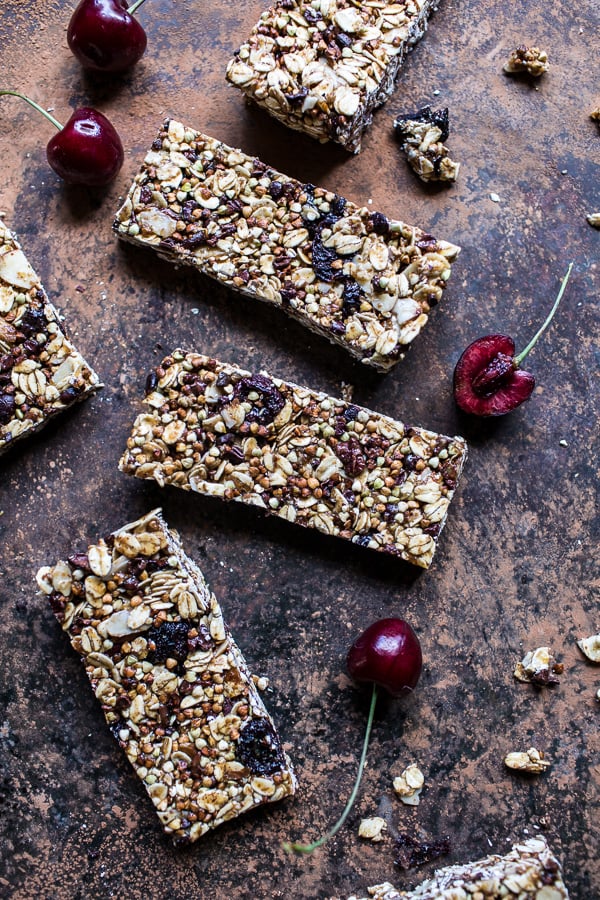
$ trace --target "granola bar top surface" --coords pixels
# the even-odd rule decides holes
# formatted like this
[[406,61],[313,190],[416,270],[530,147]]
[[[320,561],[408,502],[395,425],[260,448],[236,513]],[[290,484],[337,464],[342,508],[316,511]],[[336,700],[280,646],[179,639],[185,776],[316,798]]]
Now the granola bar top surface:
[[166,833],[179,842],[192,842],[214,827],[249,810],[293,794],[296,784],[291,765],[242,655],[223,620],[223,612],[195,563],[185,554],[176,533],[168,529],[159,509],[53,566],[39,569],[37,581],[82,661],[111,730],[147,790]]
[[[369,897],[361,900],[399,900],[403,898],[419,900],[498,900],[502,898],[520,900],[568,900],[569,894],[563,881],[560,864],[543,838],[536,837],[515,845],[507,855],[493,855],[469,864],[450,866],[436,871],[433,877],[425,881],[412,891],[397,890],[388,882],[368,888]],[[359,900],[356,894],[348,900]]]
[[372,111],[391,95],[397,73],[408,50],[424,33],[429,15],[435,4],[429,0],[309,0],[280,0],[262,14],[247,40],[226,67],[228,80],[280,121],[292,128],[303,131],[322,141],[335,140],[353,152],[360,150],[362,132],[372,121]]
[[405,425],[380,414],[262,373],[258,374],[193,353],[176,350],[149,376],[144,410],[135,421],[119,466],[124,473],[204,494],[257,506],[286,520],[393,555],[427,569],[430,564],[467,454],[466,441]]
[[36,274],[22,250],[14,234],[0,220],[0,454],[10,448],[14,441],[38,430],[53,416],[85,397],[100,386],[98,377],[66,336],[57,311],[50,302]]
[[116,217],[115,229],[120,239],[155,248],[159,254],[174,262],[191,265],[241,293],[280,307],[311,329],[348,350],[361,361],[385,372],[399,360],[427,321],[431,308],[439,301],[460,248],[404,223],[358,206],[329,191],[299,182],[230,147],[172,120],[164,124]]

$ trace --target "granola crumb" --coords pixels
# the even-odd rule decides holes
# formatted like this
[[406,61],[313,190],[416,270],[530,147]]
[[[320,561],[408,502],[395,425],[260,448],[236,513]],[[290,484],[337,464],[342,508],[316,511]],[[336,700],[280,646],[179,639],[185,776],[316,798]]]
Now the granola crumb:
[[517,663],[513,673],[515,678],[521,682],[537,684],[542,686],[559,683],[558,675],[562,674],[564,666],[556,661],[548,647],[541,647],[527,653],[521,662]]
[[530,774],[541,774],[549,768],[551,763],[545,759],[545,755],[543,751],[539,751],[532,746],[527,752],[510,752],[504,759],[504,763],[509,769],[526,772]]
[[403,804],[414,806],[419,805],[420,799],[420,795],[424,785],[424,776],[422,772],[415,763],[412,763],[397,777],[393,781],[393,787],[396,794]]
[[374,817],[362,819],[360,823],[358,833],[359,837],[375,842],[381,842],[383,839],[383,832],[387,830],[387,823],[382,817]]
[[595,634],[577,641],[577,644],[580,649],[589,660],[596,663],[600,663],[600,632],[599,634]]
[[497,193],[494,192],[490,193],[489,198],[492,202],[496,203],[500,202],[501,198],[500,197]]
[[532,77],[539,77],[549,70],[547,52],[537,47],[529,47],[522,45],[512,51],[502,70],[507,74],[526,74]]
[[447,148],[443,142],[449,137],[449,119],[448,108],[434,111],[427,105],[416,113],[395,119],[394,128],[396,136],[411,168],[425,182],[437,181],[450,183],[455,182],[458,176],[460,165],[449,157]]
[[590,113],[590,117],[591,119],[597,121],[600,125],[600,106],[598,106]]
[[595,213],[587,214],[587,221],[591,226],[596,228],[600,228],[600,212]]

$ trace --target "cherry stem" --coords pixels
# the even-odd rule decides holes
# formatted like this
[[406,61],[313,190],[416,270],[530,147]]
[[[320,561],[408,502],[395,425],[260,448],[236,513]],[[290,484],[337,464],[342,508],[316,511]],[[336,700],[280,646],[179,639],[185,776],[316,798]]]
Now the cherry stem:
[[15,96],[25,101],[44,116],[60,131],[64,128],[50,113],[28,97],[23,94],[16,91],[4,89],[0,89],[0,96],[5,95]]
[[374,719],[374,715],[377,699],[377,685],[373,683],[373,688],[369,713],[361,756],[357,775],[352,792],[342,814],[331,830],[315,842],[306,845],[298,843],[284,843],[282,847],[289,852],[308,855],[321,846],[338,832],[348,817],[356,798],[362,778]]
[[131,15],[133,15],[137,10],[145,1],[146,0],[135,0],[129,8],[128,6],[127,12]]
[[573,266],[573,261],[569,265],[567,272],[563,279],[557,296],[553,306],[544,323],[528,344],[523,351],[516,356],[513,361],[515,368],[518,367],[535,345],[540,337],[549,325],[552,320],[561,300],[570,277]]

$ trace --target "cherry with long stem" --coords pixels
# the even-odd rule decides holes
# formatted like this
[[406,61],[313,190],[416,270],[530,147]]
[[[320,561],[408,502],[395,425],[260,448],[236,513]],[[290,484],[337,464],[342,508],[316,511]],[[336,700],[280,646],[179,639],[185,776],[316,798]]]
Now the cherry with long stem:
[[283,844],[284,849],[290,852],[308,855],[336,835],[345,822],[354,804],[362,779],[372,728],[378,693],[377,685],[373,683],[370,707],[360,761],[354,786],[344,810],[336,823],[327,833],[317,840],[309,844],[304,844],[295,842],[291,843],[287,842]]
[[83,107],[75,110],[64,126],[46,110],[26,95],[12,89],[0,89],[0,96],[14,96],[24,101],[41,114],[57,129],[58,133],[51,138],[46,147],[46,154],[49,165],[64,181],[70,184],[98,187],[104,186],[113,180],[122,166],[124,155],[122,143],[114,127],[103,114],[89,107]]

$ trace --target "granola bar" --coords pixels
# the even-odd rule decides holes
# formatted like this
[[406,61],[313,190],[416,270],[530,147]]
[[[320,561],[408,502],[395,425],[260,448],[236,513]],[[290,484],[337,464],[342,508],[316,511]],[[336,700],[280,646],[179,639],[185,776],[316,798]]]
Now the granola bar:
[[66,336],[57,311],[50,302],[37,276],[14,235],[0,220],[0,454],[10,448],[13,442],[40,429],[52,417],[100,387],[99,379]]
[[227,79],[247,96],[287,126],[307,133],[323,142],[333,139],[354,153],[360,150],[362,134],[371,122],[374,110],[385,102],[393,92],[395,80],[407,53],[425,32],[429,15],[438,4],[432,0],[309,0],[280,0],[262,14],[250,35],[227,66]]
[[[536,837],[515,845],[509,853],[503,856],[493,855],[469,864],[450,866],[436,871],[433,877],[427,880],[411,891],[397,890],[388,882],[368,888],[369,900],[456,900],[469,900],[473,897],[483,900],[496,900],[514,898],[520,900],[568,900],[569,895],[562,878],[560,864],[542,837]],[[358,896],[354,895],[348,900],[358,900]]]
[[278,517],[393,555],[425,568],[429,568],[467,452],[465,441],[402,424],[377,413],[265,374],[254,374],[204,356],[177,350],[149,376],[144,411],[136,420],[119,466],[124,473],[208,495],[257,506]]
[[116,217],[115,228],[119,238],[152,248],[171,262],[191,265],[241,293],[280,307],[311,329],[348,350],[361,361],[385,372],[399,360],[426,322],[431,308],[439,301],[459,248],[382,214],[360,208],[333,193],[293,179],[212,138],[170,120],[161,130]]
[[185,554],[176,533],[168,529],[158,509],[52,567],[41,568],[36,579],[76,651],[81,655],[89,678],[111,730],[147,790],[166,833],[179,842],[190,842],[222,823],[256,807],[295,793],[295,778],[272,721],[261,700],[240,651],[224,623],[222,610],[195,563]]

